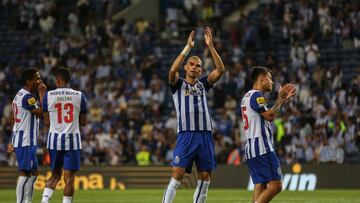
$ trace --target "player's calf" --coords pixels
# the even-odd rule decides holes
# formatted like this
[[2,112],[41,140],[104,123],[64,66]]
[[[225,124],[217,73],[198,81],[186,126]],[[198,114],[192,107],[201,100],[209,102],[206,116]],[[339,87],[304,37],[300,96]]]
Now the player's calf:
[[172,203],[174,199],[176,194],[176,190],[180,187],[181,183],[182,180],[185,174],[185,169],[180,167],[173,167],[173,170],[172,177],[169,184],[166,188],[164,192],[162,203]]
[[28,180],[25,186],[25,203],[31,203],[32,201],[34,189],[34,185],[37,178],[37,176],[31,176],[27,178],[29,179]]
[[54,189],[49,188],[45,188],[43,192],[41,203],[48,203],[51,198],[54,191]]
[[15,202],[20,203],[24,202],[25,198],[25,187],[28,181],[29,181],[29,177],[25,176],[19,176],[16,189],[16,197],[17,201]]
[[181,181],[174,179],[176,178],[171,178],[169,185],[165,189],[163,198],[162,203],[172,203],[174,199],[176,194],[176,190],[180,187],[181,183]]
[[[72,175],[67,175],[69,176],[65,175],[64,180],[65,181],[64,196],[73,196],[74,192],[74,182],[75,178],[73,173]],[[66,174],[66,172],[64,173]]]
[[196,189],[193,198],[193,203],[205,203],[207,198],[208,190],[210,182],[209,180],[198,180],[197,188]]
[[256,203],[266,203],[270,202],[273,198],[274,197],[279,193],[280,193],[282,189],[282,185],[281,181],[277,180],[273,181],[270,181],[268,184],[266,189],[260,194],[258,198],[255,202]]
[[194,194],[193,198],[193,202],[196,203],[202,203],[206,202],[207,197],[208,189],[210,182],[210,174],[212,174],[208,171],[198,171],[198,180],[197,187]]
[[60,181],[62,174],[62,170],[61,168],[57,168],[52,171],[52,176],[47,180],[45,188],[43,192],[41,203],[48,203],[51,198],[54,191],[58,182]]

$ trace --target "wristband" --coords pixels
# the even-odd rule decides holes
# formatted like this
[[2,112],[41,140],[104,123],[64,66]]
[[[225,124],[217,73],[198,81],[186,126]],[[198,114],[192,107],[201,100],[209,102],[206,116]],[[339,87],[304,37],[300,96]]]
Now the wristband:
[[186,57],[190,51],[191,47],[188,45],[186,45],[182,51],[181,54],[185,56]]

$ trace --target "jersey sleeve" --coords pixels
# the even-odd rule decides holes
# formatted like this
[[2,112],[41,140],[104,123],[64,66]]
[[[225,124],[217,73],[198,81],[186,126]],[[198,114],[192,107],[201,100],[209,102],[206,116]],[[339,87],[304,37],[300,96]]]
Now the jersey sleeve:
[[87,101],[85,96],[82,92],[81,97],[80,112],[80,114],[86,114],[87,112]]
[[205,76],[200,79],[200,82],[202,82],[207,92],[209,90],[214,86],[212,85],[210,85],[208,81],[208,75]]
[[42,104],[42,108],[43,112],[48,112],[48,93],[46,92],[44,96]]
[[183,80],[182,78],[179,78],[177,82],[175,83],[177,84],[171,85],[170,83],[170,86],[172,94],[173,94],[181,87]]
[[24,96],[22,100],[22,107],[25,109],[30,111],[34,109],[38,108],[37,103],[37,101],[33,95],[29,94],[28,94]]
[[262,113],[268,110],[267,107],[267,105],[265,97],[259,92],[256,92],[252,94],[250,98],[250,105],[252,109],[259,113]]

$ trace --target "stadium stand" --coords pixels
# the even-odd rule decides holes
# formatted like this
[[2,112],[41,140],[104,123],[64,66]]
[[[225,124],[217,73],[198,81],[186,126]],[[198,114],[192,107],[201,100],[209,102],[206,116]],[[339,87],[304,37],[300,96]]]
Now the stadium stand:
[[[245,160],[241,115],[239,102],[244,92],[251,87],[247,78],[252,65],[264,65],[272,69],[276,89],[285,82],[296,82],[298,95],[290,101],[281,117],[274,122],[274,137],[281,162],[287,164],[298,162],[315,163],[360,163],[360,97],[360,9],[356,1],[314,1],[310,0],[294,1],[280,1],[261,0],[255,9],[225,27],[223,23],[230,14],[241,11],[244,5],[234,0],[182,0],[161,1],[161,14],[164,20],[158,25],[140,16],[133,22],[125,22],[124,18],[113,22],[110,16],[129,5],[130,1],[93,1],[89,0],[43,1],[2,1],[0,8],[0,110],[1,125],[0,134],[0,165],[15,165],[15,158],[6,154],[6,146],[11,135],[9,119],[12,98],[20,86],[17,76],[24,67],[38,67],[49,89],[54,88],[54,78],[50,75],[57,66],[67,66],[73,71],[73,87],[86,93],[89,103],[89,123],[83,130],[83,146],[82,161],[84,165],[108,165],[137,164],[137,154],[150,152],[150,160],[145,164],[166,165],[171,163],[176,134],[176,118],[169,89],[167,85],[167,72],[172,61],[181,50],[184,38],[192,28],[196,30],[196,47],[190,54],[202,55],[205,72],[213,67],[208,53],[199,51],[203,45],[202,30],[205,25],[210,25],[216,33],[215,45],[227,68],[226,74],[211,92],[211,107],[215,125],[216,156],[219,164],[243,164]],[[46,163],[46,132],[42,130],[39,142],[38,159]],[[274,92],[267,95],[272,103],[277,96]]]

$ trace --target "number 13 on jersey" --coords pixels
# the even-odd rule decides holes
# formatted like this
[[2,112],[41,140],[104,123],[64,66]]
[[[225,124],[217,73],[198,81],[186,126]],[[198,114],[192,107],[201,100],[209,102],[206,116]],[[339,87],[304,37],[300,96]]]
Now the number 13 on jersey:
[[[61,103],[57,103],[56,102],[55,107],[57,110],[58,114],[57,119],[58,117],[58,123],[62,123],[62,121],[63,119],[65,123],[71,123],[73,121],[74,115],[73,117],[74,107],[72,103],[67,103],[63,104]],[[64,116],[63,114],[64,111]]]

